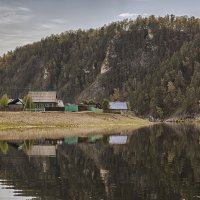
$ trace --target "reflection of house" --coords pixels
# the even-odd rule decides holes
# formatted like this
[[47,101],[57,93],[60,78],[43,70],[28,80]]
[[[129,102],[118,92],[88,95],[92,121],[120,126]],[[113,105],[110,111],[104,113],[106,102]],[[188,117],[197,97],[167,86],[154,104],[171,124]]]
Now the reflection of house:
[[88,142],[95,142],[102,139],[104,137],[101,135],[98,135],[94,136],[89,136],[88,138]]
[[43,91],[41,92],[29,92],[28,95],[29,96],[31,97],[33,102],[34,102],[36,108],[54,107],[55,107],[59,106],[58,105],[57,93],[54,91]]
[[56,157],[56,146],[54,145],[32,145],[30,149],[26,150],[27,155],[32,156],[47,156]]
[[78,143],[78,137],[70,137],[68,138],[64,138],[64,142],[68,144],[74,144]]
[[23,103],[22,99],[16,98],[18,99],[9,99],[8,101],[8,105],[7,110],[12,111],[22,111],[23,109]]
[[110,136],[109,139],[109,144],[126,144],[128,139],[128,136]]
[[64,138],[64,142],[68,144],[73,144],[82,143],[86,143],[90,142],[88,143],[96,142],[102,139],[104,137],[101,135],[95,135],[97,136],[82,137],[72,137]]
[[115,113],[122,113],[127,112],[128,108],[127,103],[125,102],[109,102],[109,108],[110,112]]

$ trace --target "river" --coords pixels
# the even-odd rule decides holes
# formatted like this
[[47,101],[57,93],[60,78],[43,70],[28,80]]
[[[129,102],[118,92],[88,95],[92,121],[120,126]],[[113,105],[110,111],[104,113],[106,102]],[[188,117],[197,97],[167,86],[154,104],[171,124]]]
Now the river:
[[28,200],[32,199],[45,200],[87,200],[91,199],[98,200],[129,200],[138,199],[179,200],[200,199],[200,128],[193,125],[179,125],[163,124],[135,130],[130,133],[124,131],[117,134],[112,133],[105,135],[100,133],[92,136],[82,137],[73,136],[55,139],[45,138],[38,138],[30,140],[4,140],[0,142],[0,199],[4,200]]

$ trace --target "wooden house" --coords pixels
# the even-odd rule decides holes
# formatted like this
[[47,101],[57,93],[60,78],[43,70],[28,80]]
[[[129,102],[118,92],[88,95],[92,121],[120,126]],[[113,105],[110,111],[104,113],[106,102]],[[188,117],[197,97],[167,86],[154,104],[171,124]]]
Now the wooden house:
[[40,109],[44,109],[46,107],[56,107],[58,106],[58,102],[57,95],[56,91],[48,91],[34,92],[30,91],[28,94],[32,99],[33,103],[35,104],[35,108]]
[[18,111],[22,111],[23,109],[24,103],[23,105],[23,100],[18,98],[16,99],[9,99],[8,102],[6,109],[8,111],[17,112]]

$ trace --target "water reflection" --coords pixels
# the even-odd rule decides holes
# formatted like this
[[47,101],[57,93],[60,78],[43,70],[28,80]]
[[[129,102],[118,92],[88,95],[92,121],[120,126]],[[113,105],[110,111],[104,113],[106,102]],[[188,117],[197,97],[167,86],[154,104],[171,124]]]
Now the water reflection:
[[112,144],[126,144],[127,142],[128,136],[109,136],[109,143]]
[[200,130],[191,125],[183,126],[178,126],[161,125],[139,130],[127,135],[123,133],[120,135],[98,135],[86,137],[68,137],[57,140],[44,138],[23,141],[17,140],[13,140],[0,142],[0,196],[2,195],[1,186],[13,191],[13,196],[28,197],[25,199],[70,199],[74,200],[79,199],[101,199],[108,200],[115,199],[119,200],[134,199],[199,199],[200,195]]

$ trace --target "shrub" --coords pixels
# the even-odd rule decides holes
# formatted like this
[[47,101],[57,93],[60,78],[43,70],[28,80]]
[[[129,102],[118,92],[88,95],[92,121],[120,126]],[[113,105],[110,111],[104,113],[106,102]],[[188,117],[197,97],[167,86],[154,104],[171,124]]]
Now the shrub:
[[9,98],[7,95],[6,93],[5,96],[4,94],[0,101],[0,106],[4,108],[7,106]]
[[102,103],[102,108],[104,111],[108,111],[109,107],[109,100],[108,99],[104,99]]

